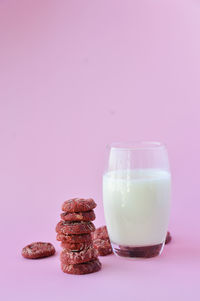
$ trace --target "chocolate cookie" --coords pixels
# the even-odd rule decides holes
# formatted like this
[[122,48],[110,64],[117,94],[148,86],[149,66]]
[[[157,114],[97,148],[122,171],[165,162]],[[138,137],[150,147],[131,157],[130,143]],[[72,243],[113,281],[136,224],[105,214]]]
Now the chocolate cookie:
[[91,211],[79,212],[71,213],[65,212],[60,215],[62,220],[67,221],[91,221],[95,220],[95,214],[93,210],[89,210]]
[[96,204],[93,199],[89,198],[90,199],[75,198],[67,200],[63,203],[62,208],[63,211],[72,213],[75,212],[89,211],[95,208],[96,206]]
[[87,234],[73,235],[67,235],[58,233],[56,237],[57,240],[63,242],[74,244],[79,243],[87,243],[92,241],[92,239],[91,234]]
[[92,236],[93,240],[98,239],[109,240],[108,231],[107,233],[107,228],[104,224],[104,226],[97,228],[92,234]]
[[170,232],[168,230],[166,238],[165,243],[166,244],[170,243],[172,239]]
[[58,233],[65,234],[71,234],[69,235],[76,234],[85,234],[90,233],[94,231],[95,231],[95,227],[93,223],[91,222],[83,222],[85,221],[77,222],[61,221],[57,224],[56,228],[56,232]]
[[87,274],[99,271],[101,268],[101,264],[99,260],[97,258],[96,260],[84,263],[71,265],[72,264],[68,265],[63,263],[61,263],[61,268],[64,273],[79,275]]
[[98,255],[101,256],[105,256],[113,253],[111,245],[109,241],[107,240],[99,239],[95,239],[94,241],[93,239],[93,244],[94,248],[98,251]]
[[86,248],[90,247],[92,244],[91,240],[90,242],[84,243],[73,243],[61,242],[61,247],[66,250],[69,251],[75,252],[80,251],[81,251]]
[[22,255],[24,258],[33,259],[41,258],[50,256],[55,254],[55,250],[54,246],[50,243],[42,242],[35,242],[28,245],[22,249]]
[[97,258],[98,254],[97,255],[97,250],[91,246],[87,248],[86,248],[79,252],[73,252],[65,250],[62,250],[61,254],[60,255],[60,259],[62,263],[67,264],[77,264],[94,260]]

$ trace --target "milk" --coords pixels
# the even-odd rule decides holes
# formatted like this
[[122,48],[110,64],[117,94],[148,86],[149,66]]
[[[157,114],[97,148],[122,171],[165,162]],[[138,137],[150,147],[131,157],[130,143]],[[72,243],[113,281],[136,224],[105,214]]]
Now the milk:
[[119,170],[107,172],[103,177],[103,198],[105,217],[109,235],[110,238],[113,243],[126,246],[143,246],[154,245],[162,243],[165,241],[166,234],[168,227],[170,204],[171,177],[168,171],[157,169],[138,169],[134,170]]

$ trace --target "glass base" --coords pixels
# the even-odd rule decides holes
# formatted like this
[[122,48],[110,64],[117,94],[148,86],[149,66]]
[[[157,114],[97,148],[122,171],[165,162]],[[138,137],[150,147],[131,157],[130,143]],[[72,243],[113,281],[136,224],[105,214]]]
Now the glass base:
[[112,247],[115,254],[121,257],[136,258],[151,258],[157,256],[161,254],[164,247],[164,243],[159,244],[155,245],[143,246],[125,246],[119,245],[112,243]]

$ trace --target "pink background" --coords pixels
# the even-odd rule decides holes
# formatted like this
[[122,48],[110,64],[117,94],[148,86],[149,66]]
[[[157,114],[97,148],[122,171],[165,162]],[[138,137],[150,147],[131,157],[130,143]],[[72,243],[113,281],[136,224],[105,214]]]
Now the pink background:
[[[138,0],[134,1],[94,0],[77,1],[55,0],[24,0],[12,1],[0,0],[0,192],[1,250],[0,295],[2,300],[71,300],[134,300],[190,300],[199,300],[200,252],[200,223],[199,219],[200,203],[199,177],[200,153],[199,133],[200,127],[200,0]],[[59,217],[61,202],[73,196],[94,197],[98,204],[96,226],[104,224],[101,187],[101,182],[105,158],[105,147],[107,143],[126,140],[156,140],[165,142],[168,147],[173,178],[173,201],[170,226],[174,241],[164,249],[162,256],[154,259],[133,261],[120,260],[114,256],[102,258],[103,267],[101,272],[84,276],[72,276],[62,273],[59,266],[59,256],[36,261],[27,261],[20,256],[21,248],[29,242],[41,240],[53,242],[58,250],[60,249],[54,229]]]

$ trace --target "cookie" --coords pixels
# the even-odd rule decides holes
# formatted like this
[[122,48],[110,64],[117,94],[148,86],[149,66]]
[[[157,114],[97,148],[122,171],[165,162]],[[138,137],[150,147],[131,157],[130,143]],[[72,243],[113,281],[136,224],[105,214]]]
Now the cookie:
[[50,243],[42,242],[35,242],[28,245],[22,249],[22,255],[24,258],[33,259],[41,258],[50,256],[55,254],[55,250],[54,246]]
[[91,246],[87,248],[86,248],[79,252],[73,252],[65,250],[62,250],[61,254],[60,255],[60,259],[62,263],[67,264],[77,264],[94,260],[98,257],[97,250]]
[[91,211],[79,212],[71,213],[65,212],[60,215],[62,220],[67,221],[91,221],[95,220],[95,214],[93,210],[89,210]]
[[170,233],[168,230],[166,237],[165,244],[167,244],[171,242],[172,238]]
[[70,199],[64,202],[62,206],[62,210],[66,212],[72,213],[76,212],[89,211],[95,208],[96,206],[96,204],[93,199],[89,198],[90,199],[74,198],[72,199]]
[[93,247],[97,250],[98,254],[98,256],[105,256],[113,253],[111,245],[109,241],[107,240],[100,239],[97,239],[93,240]]
[[56,228],[56,232],[58,233],[71,235],[74,234],[85,234],[90,233],[94,231],[95,231],[95,227],[93,223],[91,222],[84,222],[86,221],[77,222],[61,221],[57,224]]
[[73,243],[61,242],[61,247],[66,250],[69,251],[75,252],[79,251],[83,251],[82,250],[91,246],[92,242],[90,241],[91,242],[79,243]]
[[107,232],[107,228],[104,224],[104,226],[97,228],[92,234],[92,236],[93,240],[98,239],[108,240],[109,242],[108,230]]
[[97,258],[96,260],[84,263],[71,265],[72,264],[68,265],[63,263],[61,263],[61,268],[64,273],[72,274],[76,275],[80,275],[92,273],[99,271],[101,268],[101,264],[99,260]]
[[79,243],[87,243],[92,241],[92,239],[91,234],[86,234],[74,235],[70,235],[60,234],[58,233],[56,237],[57,240],[63,242],[74,244]]

